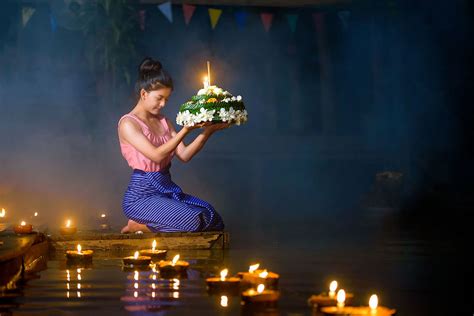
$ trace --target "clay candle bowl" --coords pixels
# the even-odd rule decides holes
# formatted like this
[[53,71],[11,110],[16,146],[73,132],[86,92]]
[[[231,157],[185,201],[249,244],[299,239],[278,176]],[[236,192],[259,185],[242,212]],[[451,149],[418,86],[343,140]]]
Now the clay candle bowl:
[[269,272],[266,270],[258,269],[251,273],[243,273],[242,276],[242,281],[249,284],[253,285],[260,284],[264,284],[268,288],[276,288],[278,287],[279,275],[273,272]]
[[163,277],[167,278],[175,276],[186,276],[187,274],[187,268],[189,267],[189,263],[187,261],[179,260],[179,254],[177,254],[171,261],[169,260],[161,260],[158,264],[158,268],[159,266],[160,273]]
[[25,220],[24,222],[23,220],[19,225],[15,225],[14,228],[14,232],[17,234],[28,234],[32,232],[32,225],[30,224],[26,224]]
[[343,307],[342,311],[338,311],[336,307],[326,307],[320,310],[325,314],[330,315],[346,315],[346,314],[354,316],[360,316],[364,315],[371,316],[390,316],[395,314],[397,310],[387,308],[382,306],[378,306],[378,298],[375,294],[370,297],[369,306],[349,307]]
[[87,264],[92,262],[92,258],[93,252],[92,250],[82,250],[82,248],[80,244],[78,244],[77,247],[77,251],[73,250],[67,250],[66,252],[66,256],[68,263],[83,263]]
[[265,284],[261,284],[257,286],[257,290],[253,289],[253,288],[243,291],[241,297],[242,301],[244,305],[249,304],[256,304],[275,305],[278,300],[280,295],[278,291],[274,290],[265,289]]
[[67,220],[65,226],[60,227],[60,233],[63,235],[70,235],[76,233],[77,229],[74,225],[71,224],[71,220]]
[[134,267],[136,266],[140,267],[149,266],[149,265],[151,261],[151,257],[147,256],[140,256],[138,251],[137,250],[134,254],[134,256],[131,256],[123,258],[123,262],[124,266]]
[[240,278],[234,277],[227,277],[228,269],[225,269],[220,272],[220,277],[211,277],[206,279],[207,288],[210,293],[238,293],[240,284]]
[[149,249],[140,250],[140,255],[148,256],[151,257],[152,260],[155,261],[161,260],[166,258],[167,250],[162,250],[156,249],[156,240],[153,240],[152,247],[153,248]]
[[[316,295],[312,295],[308,300],[308,304],[311,306],[319,308],[321,307],[328,306],[335,306],[337,305],[336,294],[336,290],[338,285],[337,281],[332,281],[330,284],[328,293],[323,293]],[[352,293],[346,293],[345,296],[345,300],[346,304],[350,305],[351,301],[352,301],[353,295]]]
[[337,305],[335,306],[330,306],[322,307],[320,310],[323,314],[328,315],[351,315],[351,312],[353,307],[351,306],[345,306],[346,292],[342,289],[340,289],[337,293],[336,299],[337,301]]

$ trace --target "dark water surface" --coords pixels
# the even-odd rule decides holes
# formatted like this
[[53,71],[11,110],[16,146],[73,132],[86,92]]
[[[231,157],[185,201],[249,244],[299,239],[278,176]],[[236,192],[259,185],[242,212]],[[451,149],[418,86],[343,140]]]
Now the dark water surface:
[[[381,305],[397,309],[397,315],[472,315],[472,261],[465,260],[464,255],[468,250],[463,242],[462,226],[448,229],[450,223],[433,221],[426,224],[427,229],[404,223],[394,211],[374,210],[362,212],[356,212],[351,216],[336,213],[318,222],[301,224],[285,234],[285,226],[259,227],[243,227],[240,232],[231,232],[231,250],[180,251],[181,256],[192,264],[187,279],[175,280],[165,280],[152,270],[139,272],[137,281],[134,272],[122,271],[121,257],[127,255],[115,252],[95,254],[92,268],[79,270],[66,266],[63,253],[53,253],[45,269],[37,274],[27,276],[27,280],[14,289],[7,291],[0,296],[0,307],[3,315],[68,315],[94,313],[105,315],[149,314],[166,315],[312,315],[312,311],[306,302],[309,296],[324,291],[331,280],[336,279],[344,289],[355,294],[355,303],[367,305],[370,294],[377,293]],[[228,296],[227,306],[222,306],[221,296],[207,294],[204,278],[226,267],[233,273],[246,270],[248,265],[258,261],[264,267],[281,275],[280,285],[281,299],[277,308],[263,311],[248,310],[241,307],[239,296]],[[178,252],[170,251],[168,258]]]

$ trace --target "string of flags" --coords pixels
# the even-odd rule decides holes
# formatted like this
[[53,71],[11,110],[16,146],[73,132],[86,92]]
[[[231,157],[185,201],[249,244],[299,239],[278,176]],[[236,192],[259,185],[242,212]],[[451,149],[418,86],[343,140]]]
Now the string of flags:
[[[173,6],[171,1],[167,1],[156,6],[156,7],[170,23],[174,23],[173,14]],[[208,12],[210,25],[212,29],[216,29],[223,11],[224,10],[220,9],[209,7]],[[268,33],[271,29],[275,14],[270,12],[261,12],[259,15],[263,28]],[[189,25],[197,7],[196,5],[182,4],[182,8],[185,25]],[[27,25],[31,18],[35,13],[36,9],[33,7],[26,6],[22,8],[21,17],[21,23],[24,28]],[[237,25],[241,28],[245,26],[249,13],[245,11],[239,10],[233,13]],[[289,28],[292,33],[296,32],[299,16],[298,14],[292,14],[284,14]],[[344,29],[347,29],[351,14],[350,11],[344,10],[337,13],[339,19]],[[146,23],[145,22],[147,10],[142,9],[138,11],[139,25],[141,30],[144,31]],[[58,26],[56,18],[52,12],[49,13],[51,31],[55,32]],[[316,29],[321,28],[321,17],[316,17],[323,13],[314,13],[313,15]]]

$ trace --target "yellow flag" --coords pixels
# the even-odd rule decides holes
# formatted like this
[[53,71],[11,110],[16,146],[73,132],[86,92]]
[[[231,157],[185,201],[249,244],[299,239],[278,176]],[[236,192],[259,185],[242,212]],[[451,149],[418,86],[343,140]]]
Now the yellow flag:
[[22,10],[22,26],[25,27],[31,17],[34,13],[35,12],[35,8],[29,7],[23,7]]
[[222,11],[223,10],[217,9],[213,9],[212,8],[208,9],[210,20],[212,28],[213,29],[215,28],[221,15]]

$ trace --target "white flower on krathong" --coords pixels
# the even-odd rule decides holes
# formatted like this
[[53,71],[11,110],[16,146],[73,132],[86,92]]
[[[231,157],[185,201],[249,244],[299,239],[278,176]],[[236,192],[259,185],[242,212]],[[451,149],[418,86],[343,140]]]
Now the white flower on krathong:
[[203,88],[204,89],[200,89],[197,94],[198,95],[203,95],[207,93],[207,90]]
[[196,114],[194,121],[196,123],[211,121],[213,120],[214,116],[215,110],[206,110],[205,108],[201,108],[199,113]]
[[223,108],[220,109],[219,114],[220,119],[224,122],[230,122],[236,118],[236,113],[235,111],[231,106],[230,109],[227,111]]
[[231,101],[235,101],[236,99],[236,97],[232,96],[231,99]]
[[245,123],[247,120],[247,111],[245,110],[241,111],[240,110],[236,111],[236,120],[235,118],[236,125],[240,125],[241,123]]
[[242,99],[242,98],[239,94],[236,99],[237,101],[241,101]]
[[194,126],[194,120],[193,115],[188,111],[190,110],[186,110],[186,111],[178,113],[176,120],[177,123],[184,126]]

